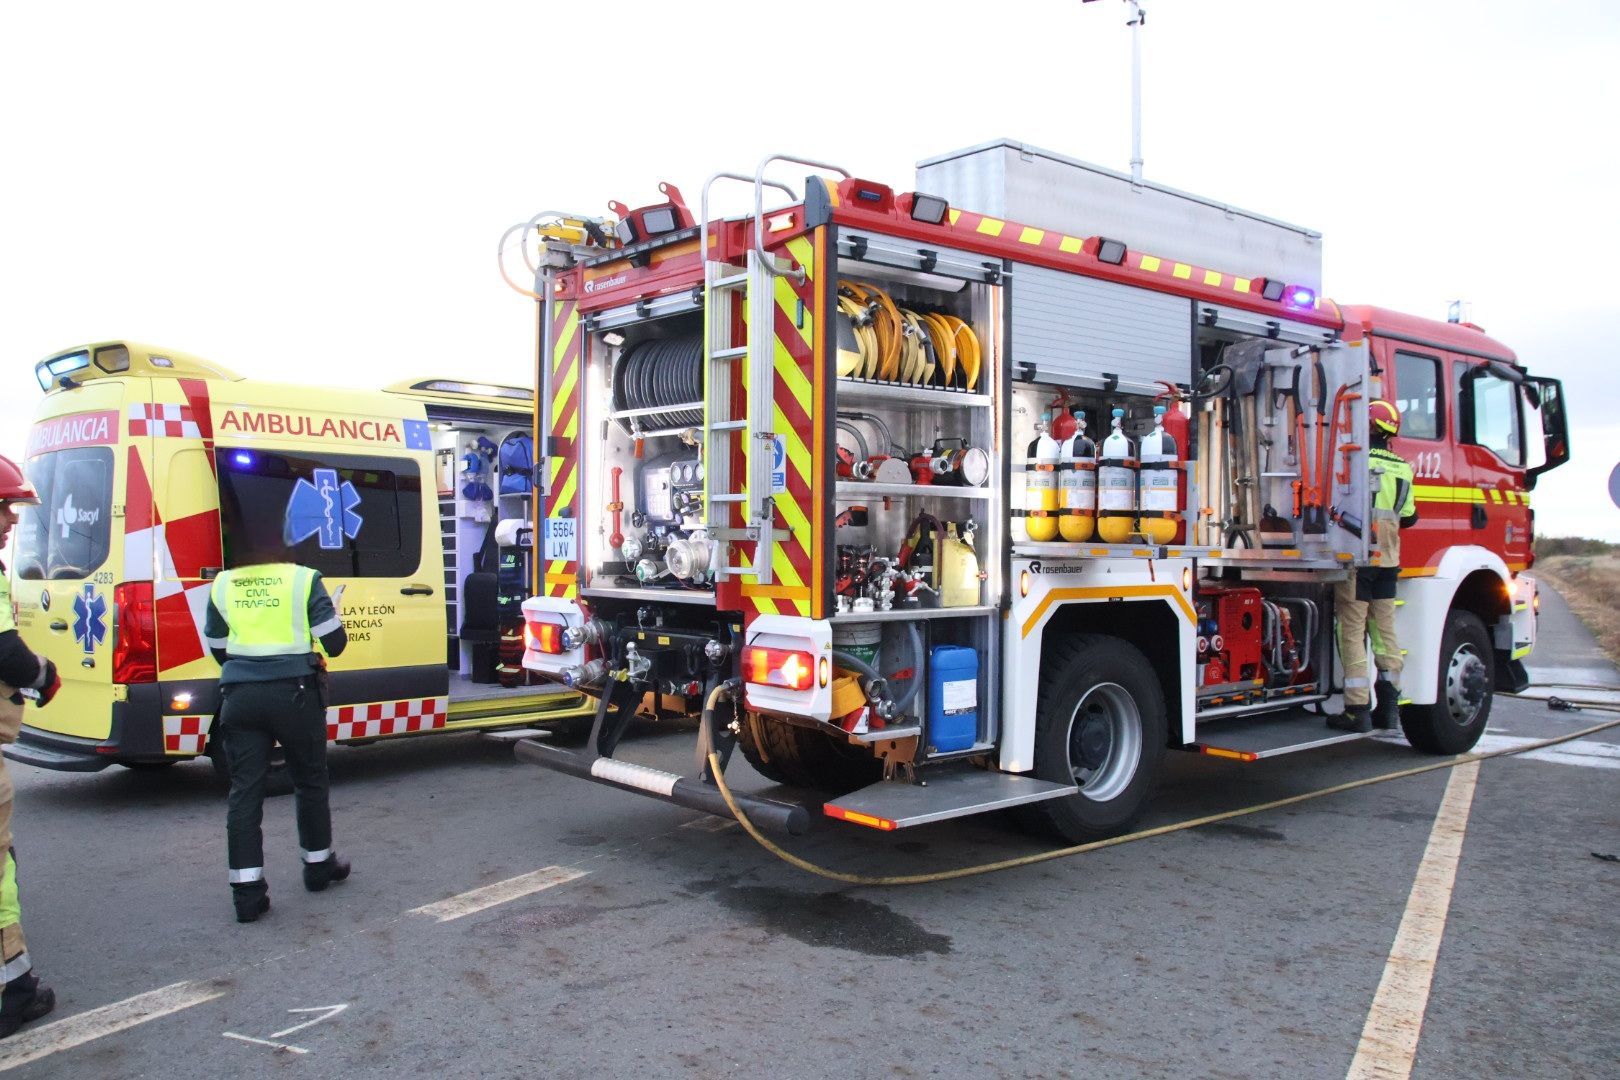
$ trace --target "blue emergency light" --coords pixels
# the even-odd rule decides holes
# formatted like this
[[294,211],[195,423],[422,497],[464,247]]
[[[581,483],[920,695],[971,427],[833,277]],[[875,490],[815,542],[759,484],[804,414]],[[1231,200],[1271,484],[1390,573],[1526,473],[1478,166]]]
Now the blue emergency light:
[[1316,296],[1313,290],[1302,286],[1291,286],[1287,293],[1286,301],[1290,306],[1298,308],[1314,308]]

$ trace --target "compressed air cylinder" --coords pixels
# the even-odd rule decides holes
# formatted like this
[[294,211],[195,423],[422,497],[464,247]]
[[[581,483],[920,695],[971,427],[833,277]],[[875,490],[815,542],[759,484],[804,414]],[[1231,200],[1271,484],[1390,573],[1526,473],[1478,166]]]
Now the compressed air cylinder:
[[1124,410],[1116,407],[1112,412],[1112,431],[1103,443],[1097,469],[1097,535],[1105,543],[1126,543],[1136,530],[1137,503],[1137,470],[1132,441],[1122,431]]
[[1084,415],[1076,414],[1077,427],[1073,435],[1061,444],[1058,469],[1061,509],[1058,528],[1063,539],[1072,542],[1083,542],[1091,539],[1095,533],[1097,498],[1097,468],[1095,443],[1086,435]]
[[1037,438],[1030,443],[1025,465],[1025,527],[1030,541],[1047,543],[1058,536],[1058,504],[1057,469],[1059,457],[1059,444],[1050,434],[1050,415],[1048,412],[1036,426]]
[[1155,406],[1155,425],[1153,431],[1141,438],[1138,457],[1140,463],[1139,498],[1140,531],[1147,540],[1157,545],[1172,542],[1177,531],[1177,521],[1181,511],[1178,487],[1178,446],[1164,428],[1166,406]]

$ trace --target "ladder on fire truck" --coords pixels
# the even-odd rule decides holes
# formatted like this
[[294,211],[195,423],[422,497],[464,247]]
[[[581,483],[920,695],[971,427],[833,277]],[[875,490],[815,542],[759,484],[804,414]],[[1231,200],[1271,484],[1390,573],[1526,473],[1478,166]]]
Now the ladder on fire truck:
[[[722,581],[732,574],[749,576],[762,585],[772,584],[775,522],[773,480],[783,448],[775,432],[775,279],[799,273],[764,249],[764,189],[769,186],[795,201],[800,197],[787,185],[764,178],[765,169],[775,162],[790,162],[850,177],[849,171],[823,162],[774,154],[762,160],[754,174],[719,172],[706,179],[700,202],[700,249],[704,264],[704,418],[702,430],[704,467],[704,526],[718,544],[716,578]],[[749,184],[753,190],[753,237],[743,266],[711,258],[709,199],[714,184],[721,179]],[[746,464],[740,490],[734,484],[730,438],[740,437]],[[733,565],[730,560],[732,542],[753,543],[752,565]],[[733,416],[734,387],[740,378],[745,390],[743,416]],[[742,527],[732,525],[730,507],[742,506]],[[740,341],[735,333],[741,301],[744,328]]]
[[[721,545],[715,570],[718,580],[733,574],[750,575],[762,585],[773,582],[771,551],[774,543],[774,504],[770,487],[777,443],[771,425],[774,414],[774,278],[779,271],[773,260],[750,247],[744,268],[710,259],[704,243],[704,344],[705,407],[702,433],[705,477],[704,522],[709,535]],[[746,465],[739,489],[733,482],[731,443],[732,437],[740,437]],[[729,554],[732,542],[754,542],[755,552],[751,565],[733,565]],[[733,417],[734,385],[739,378],[747,389],[742,417]],[[746,304],[746,322],[741,341],[735,340],[736,302]],[[732,525],[731,506],[742,505],[742,528]]]

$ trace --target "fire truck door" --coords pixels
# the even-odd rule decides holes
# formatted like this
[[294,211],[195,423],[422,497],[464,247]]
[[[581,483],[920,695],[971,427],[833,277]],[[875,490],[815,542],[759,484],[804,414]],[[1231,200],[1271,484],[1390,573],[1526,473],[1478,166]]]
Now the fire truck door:
[[1419,521],[1402,535],[1402,562],[1407,568],[1433,566],[1446,548],[1457,543],[1471,543],[1470,508],[1473,494],[1471,474],[1456,443],[1454,410],[1448,408],[1449,390],[1445,359],[1439,354],[1377,341],[1384,396],[1398,407],[1402,418],[1402,435],[1392,441],[1391,448],[1411,463]]
[[1507,365],[1476,361],[1456,363],[1459,448],[1471,474],[1473,487],[1484,496],[1473,503],[1470,522],[1475,538],[1473,542],[1496,552],[1515,570],[1528,564],[1530,544],[1529,509],[1524,485],[1527,454],[1523,376]]

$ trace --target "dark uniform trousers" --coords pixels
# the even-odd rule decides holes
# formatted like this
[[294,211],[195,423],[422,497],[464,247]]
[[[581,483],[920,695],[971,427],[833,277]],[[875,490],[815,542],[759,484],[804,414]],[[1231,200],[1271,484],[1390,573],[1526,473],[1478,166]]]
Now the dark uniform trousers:
[[[307,854],[327,852],[331,845],[326,719],[314,673],[306,677],[234,683],[222,687],[221,721],[230,776],[227,823],[229,866],[234,870],[264,866],[262,830],[263,804],[273,745],[281,744],[293,783],[300,845]],[[255,892],[266,889],[263,879],[253,884]]]

